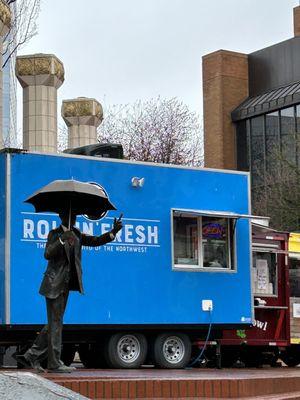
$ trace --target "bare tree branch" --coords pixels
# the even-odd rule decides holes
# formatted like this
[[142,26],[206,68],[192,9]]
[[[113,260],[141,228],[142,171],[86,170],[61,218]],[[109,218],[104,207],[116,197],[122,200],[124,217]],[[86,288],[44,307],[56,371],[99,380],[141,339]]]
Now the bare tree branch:
[[22,141],[21,132],[18,132],[18,133],[16,137],[14,137],[10,134],[7,135],[3,140],[3,147],[6,148],[17,148],[21,149],[23,148]]
[[[132,105],[128,104],[124,105],[114,105],[106,108],[104,114],[105,118],[102,124],[98,129],[98,141],[104,143],[118,143],[123,145],[125,158],[135,160],[162,163],[190,165],[191,166],[203,166],[203,140],[202,129],[199,116],[195,112],[191,112],[186,105],[175,98],[171,99],[162,99],[160,97],[144,102],[138,101]],[[67,146],[67,128],[64,126],[59,126],[58,145],[59,151],[64,150]]]
[[260,171],[256,166],[253,172],[261,180],[261,184],[253,188],[253,205],[255,213],[259,215],[267,215],[271,217],[271,223],[273,227],[280,230],[297,231],[300,229],[300,177],[299,162],[289,160],[287,150],[274,147],[269,157],[267,172]]
[[63,152],[68,146],[68,130],[65,124],[60,124],[58,127],[58,135],[57,142],[58,152]]
[[[39,15],[40,9],[40,4],[41,0],[18,0],[16,3],[16,7],[12,7],[12,18],[11,27],[9,32],[4,39],[3,44],[3,50],[2,54],[4,57],[4,62],[2,67],[4,68],[13,54],[24,45],[30,41],[37,33],[37,19]],[[11,4],[15,2],[14,0],[10,0],[6,3]]]
[[203,165],[203,154],[202,131],[199,116],[195,113],[190,111],[187,106],[175,98],[171,99],[162,99],[158,98],[143,102],[138,100],[134,105],[120,106],[114,106],[107,109],[105,114],[105,118],[98,131],[98,138],[100,142],[113,142],[121,143],[124,149],[124,153],[127,158],[135,160],[156,162],[174,164],[179,164],[199,166]]

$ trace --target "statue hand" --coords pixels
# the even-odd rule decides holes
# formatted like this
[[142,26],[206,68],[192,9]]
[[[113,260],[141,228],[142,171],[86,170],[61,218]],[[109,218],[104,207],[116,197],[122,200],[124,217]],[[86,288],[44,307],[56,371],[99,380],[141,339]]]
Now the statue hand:
[[115,235],[121,230],[123,226],[122,223],[122,213],[118,219],[114,218],[113,228],[112,229],[112,233]]

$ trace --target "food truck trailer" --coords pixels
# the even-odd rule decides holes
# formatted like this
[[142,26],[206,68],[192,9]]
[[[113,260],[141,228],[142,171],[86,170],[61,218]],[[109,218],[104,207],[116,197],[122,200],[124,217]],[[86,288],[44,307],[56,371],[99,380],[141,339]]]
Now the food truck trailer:
[[85,366],[103,366],[106,362],[110,367],[137,368],[149,358],[158,366],[168,368],[181,368],[189,364],[191,356],[191,345],[196,338],[204,338],[210,327],[212,339],[220,337],[223,329],[246,329],[253,321],[254,311],[251,287],[251,219],[249,174],[244,172],[165,165],[64,154],[40,154],[6,149],[0,155],[0,344],[6,348],[16,344],[21,351],[30,344],[46,320],[45,300],[38,292],[47,262],[44,258],[44,251],[49,231],[60,224],[58,216],[52,213],[35,213],[31,205],[23,201],[34,192],[54,180],[72,179],[100,184],[118,210],[111,211],[100,220],[93,221],[84,216],[77,216],[77,226],[83,233],[99,235],[110,230],[114,219],[123,213],[123,228],[114,241],[98,248],[84,248],[82,259],[85,295],[71,291],[64,321],[63,360],[71,362],[77,349]]
[[288,244],[289,234],[285,232],[280,232],[263,225],[253,222],[252,227],[252,285],[254,305],[254,318],[252,326],[248,329],[224,330],[220,341],[221,365],[225,367],[236,365],[250,367],[257,367],[267,364],[275,367],[279,359],[286,359],[285,355],[290,347],[290,309],[289,304],[290,300],[288,258]]

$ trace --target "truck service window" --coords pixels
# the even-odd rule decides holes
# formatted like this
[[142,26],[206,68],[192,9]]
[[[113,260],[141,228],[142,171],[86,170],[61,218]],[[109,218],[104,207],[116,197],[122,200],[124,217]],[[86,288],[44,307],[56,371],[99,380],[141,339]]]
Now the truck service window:
[[259,251],[254,251],[253,254],[252,279],[253,289],[255,295],[272,296],[277,296],[277,258],[275,253]]
[[173,215],[173,250],[174,258],[173,263],[174,268],[198,270],[230,270],[234,269],[234,239],[232,219],[224,217],[200,216],[190,215],[186,212],[175,212]]
[[228,218],[215,218],[202,216],[202,245],[203,263],[203,267],[214,268],[230,268],[231,260],[230,237],[229,226],[229,222]]
[[198,222],[197,218],[189,217],[175,217],[173,222],[174,230],[174,252],[175,264],[179,264],[193,266],[199,266],[198,249],[198,238],[199,234],[198,227]]
[[289,276],[290,290],[290,296],[293,297],[300,297],[300,260],[295,258],[290,258]]

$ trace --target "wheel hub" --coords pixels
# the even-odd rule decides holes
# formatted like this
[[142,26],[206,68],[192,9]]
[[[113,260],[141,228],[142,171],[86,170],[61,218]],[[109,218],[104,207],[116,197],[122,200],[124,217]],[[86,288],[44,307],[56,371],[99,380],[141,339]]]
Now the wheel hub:
[[125,345],[122,347],[122,351],[125,353],[130,353],[131,347],[129,345]]
[[126,335],[121,337],[119,341],[117,346],[118,352],[118,354],[121,360],[125,362],[131,363],[133,362],[139,357],[141,349],[140,348],[140,344],[138,340],[135,336],[131,335]]
[[171,337],[168,337],[164,343],[163,348],[163,354],[166,360],[171,363],[174,364],[179,363],[183,358],[185,354],[185,347],[183,342],[179,337],[175,336]]
[[171,346],[169,345],[167,349],[168,353],[170,354],[174,354],[176,350],[177,349],[173,346]]

